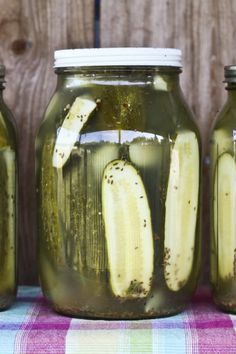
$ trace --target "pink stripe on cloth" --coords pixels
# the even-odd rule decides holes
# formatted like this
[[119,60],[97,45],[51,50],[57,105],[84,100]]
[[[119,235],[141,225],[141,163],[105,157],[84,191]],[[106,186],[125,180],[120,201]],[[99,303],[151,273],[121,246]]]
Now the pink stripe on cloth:
[[[185,343],[187,350],[186,348],[186,352],[188,352],[192,354],[197,354],[199,353],[198,348],[198,338],[196,329],[194,323],[195,325],[195,319],[194,314],[190,305],[187,312],[186,310],[183,315],[184,317],[185,338]],[[190,349],[191,347],[191,351]]]
[[39,354],[65,354],[66,335],[70,326],[71,318],[61,316],[53,312],[42,296],[37,299],[37,302],[31,309],[26,320],[21,327],[17,335],[15,342],[15,349],[14,354],[30,353]]
[[194,301],[194,305],[195,306],[191,305],[191,313],[194,315],[189,323],[190,328],[194,329],[197,336],[197,345],[199,354],[209,354],[213,353],[222,354],[236,354],[236,335],[233,326],[232,322],[229,315],[217,310],[210,295],[209,290],[205,293],[200,295],[204,297],[204,302],[196,297],[196,301]]

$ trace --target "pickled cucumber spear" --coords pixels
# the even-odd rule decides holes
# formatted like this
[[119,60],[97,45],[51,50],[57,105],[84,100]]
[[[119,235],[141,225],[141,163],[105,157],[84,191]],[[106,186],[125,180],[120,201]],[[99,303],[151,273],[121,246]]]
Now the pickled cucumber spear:
[[228,153],[224,153],[219,157],[216,169],[214,187],[214,211],[216,246],[218,240],[218,268],[219,276],[224,279],[236,276],[236,166],[234,158]]
[[69,211],[69,215],[65,217],[68,225],[67,230],[67,249],[71,252],[68,255],[68,262],[73,265],[75,270],[81,270],[85,268],[92,270],[98,273],[107,269],[107,257],[105,248],[104,227],[102,217],[101,188],[101,182],[104,169],[109,162],[119,157],[119,148],[118,144],[108,143],[100,144],[95,144],[91,145],[84,145],[77,149],[73,150],[70,159],[70,165],[68,169],[64,168],[64,179],[66,195],[66,202],[64,208],[65,212]]
[[[218,157],[224,153],[229,152],[233,150],[233,140],[230,132],[223,129],[216,129],[213,134],[212,138],[211,151],[211,180],[213,182],[216,175],[216,164]],[[216,284],[217,278],[217,267],[218,269],[217,260],[217,218],[212,215],[213,221],[212,235],[211,246],[211,281]],[[212,193],[210,194],[214,195],[214,182],[211,187]]]
[[165,233],[164,246],[164,270],[166,282],[170,290],[177,291],[185,285],[189,278],[192,268],[194,249],[196,224],[198,204],[199,182],[199,150],[197,138],[194,132],[184,131],[177,135],[171,154],[171,159],[166,201]]
[[68,159],[75,143],[77,141],[78,135],[87,121],[90,115],[96,107],[96,102],[86,98],[81,97],[77,97],[71,107],[63,122],[58,134],[53,154],[53,166],[57,168],[62,168]]
[[86,193],[87,197],[86,206],[86,263],[88,268],[93,269],[98,273],[107,269],[107,259],[104,236],[104,225],[102,217],[102,200],[101,202],[102,187],[101,183],[104,169],[109,162],[119,157],[119,144],[104,143],[87,150],[87,178]]
[[16,238],[15,240],[16,227],[15,222],[16,214],[15,207],[16,189],[16,185],[15,152],[9,147],[0,149],[0,183],[1,187],[0,194],[0,239],[1,243],[0,254],[0,266],[1,264],[0,275],[1,277],[0,284],[4,281],[6,287],[14,287],[15,281],[15,259],[16,255],[15,254],[16,250],[15,246]]
[[162,150],[163,148],[161,144],[162,143],[157,140],[153,140],[141,139],[137,141],[133,141],[130,145],[129,150],[129,154],[131,162],[136,166],[140,168],[144,168],[155,167],[160,166],[162,159]]
[[63,243],[62,228],[63,224],[63,220],[61,220],[61,215],[62,207],[60,201],[58,198],[58,190],[62,191],[63,189],[62,180],[56,169],[52,166],[52,162],[51,158],[53,150],[54,145],[53,141],[49,141],[43,145],[42,152],[42,165],[40,179],[41,188],[40,201],[41,206],[40,211],[40,219],[44,237],[44,241],[48,250],[53,256],[56,261],[64,265],[65,259],[65,247]]
[[112,290],[115,295],[120,297],[141,298],[147,296],[150,290],[153,271],[154,255],[152,229],[150,211],[144,185],[136,169],[129,163],[123,160],[114,160],[106,166],[103,174],[102,187],[102,201],[103,215],[105,226],[105,234],[107,246],[110,280]]
[[216,130],[215,130],[212,137],[211,154],[211,159],[212,159],[211,163],[212,169],[211,169],[213,174],[214,172],[215,166],[217,159],[222,153],[229,152],[233,149],[233,140],[231,135],[226,131],[222,129],[218,129]]

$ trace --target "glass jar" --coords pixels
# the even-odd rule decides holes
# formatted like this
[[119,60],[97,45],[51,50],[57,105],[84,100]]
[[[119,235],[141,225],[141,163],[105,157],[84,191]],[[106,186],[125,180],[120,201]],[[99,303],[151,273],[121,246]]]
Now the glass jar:
[[132,48],[90,49],[56,51],[55,67],[58,78],[57,89],[48,107],[37,137],[36,147],[37,161],[37,185],[40,277],[43,292],[56,311],[69,315],[95,318],[126,319],[158,317],[177,313],[185,308],[196,286],[199,264],[199,240],[198,235],[200,156],[198,131],[183,97],[179,84],[179,74],[181,70],[181,51],[173,49]]
[[16,294],[16,187],[17,183],[16,174],[16,144],[15,125],[13,117],[11,113],[4,103],[3,96],[5,70],[3,65],[0,65],[0,311],[9,307],[14,299]]
[[232,65],[225,67],[225,75],[226,89],[228,93],[227,101],[218,116],[212,133],[211,142],[211,237],[211,280],[213,287],[213,294],[215,303],[224,310],[236,313],[236,217],[236,66]]

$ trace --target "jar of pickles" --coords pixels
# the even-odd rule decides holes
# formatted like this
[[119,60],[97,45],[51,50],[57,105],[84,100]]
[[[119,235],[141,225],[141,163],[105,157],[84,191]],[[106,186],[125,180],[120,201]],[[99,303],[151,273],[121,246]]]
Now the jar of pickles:
[[217,305],[224,310],[230,311],[236,313],[236,65],[225,66],[225,76],[226,88],[228,95],[226,103],[222,110],[218,116],[212,133],[211,146],[211,219],[212,238],[211,236],[211,280],[213,285],[214,299]]
[[16,141],[14,120],[11,113],[4,103],[3,96],[5,70],[3,65],[0,65],[0,311],[9,307],[14,299],[16,294],[16,184]]
[[55,51],[55,70],[58,76],[57,89],[48,107],[37,137],[36,147],[37,161],[37,185],[40,281],[45,295],[56,311],[69,315],[96,318],[125,319],[149,318],[174,314],[184,309],[195,289],[199,265],[199,241],[198,232],[200,159],[199,134],[182,94],[179,84],[179,75],[181,71],[181,51],[176,49],[133,48],[89,49]]

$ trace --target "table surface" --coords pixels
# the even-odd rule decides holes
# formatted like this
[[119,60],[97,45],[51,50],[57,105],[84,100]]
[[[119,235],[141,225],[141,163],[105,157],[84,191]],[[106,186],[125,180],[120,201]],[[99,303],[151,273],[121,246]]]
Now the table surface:
[[236,316],[223,313],[216,309],[212,302],[209,290],[205,289],[200,289],[187,310],[178,315],[166,318],[152,320],[132,321],[110,321],[75,319],[59,315],[53,312],[43,297],[39,287],[19,287],[17,300],[10,310],[0,313],[0,354],[25,354],[29,353],[40,354],[58,354],[62,353],[79,354],[122,354],[137,353],[141,354],[152,353],[171,353],[175,354],[184,353],[201,353],[208,354],[213,353],[236,354]]

